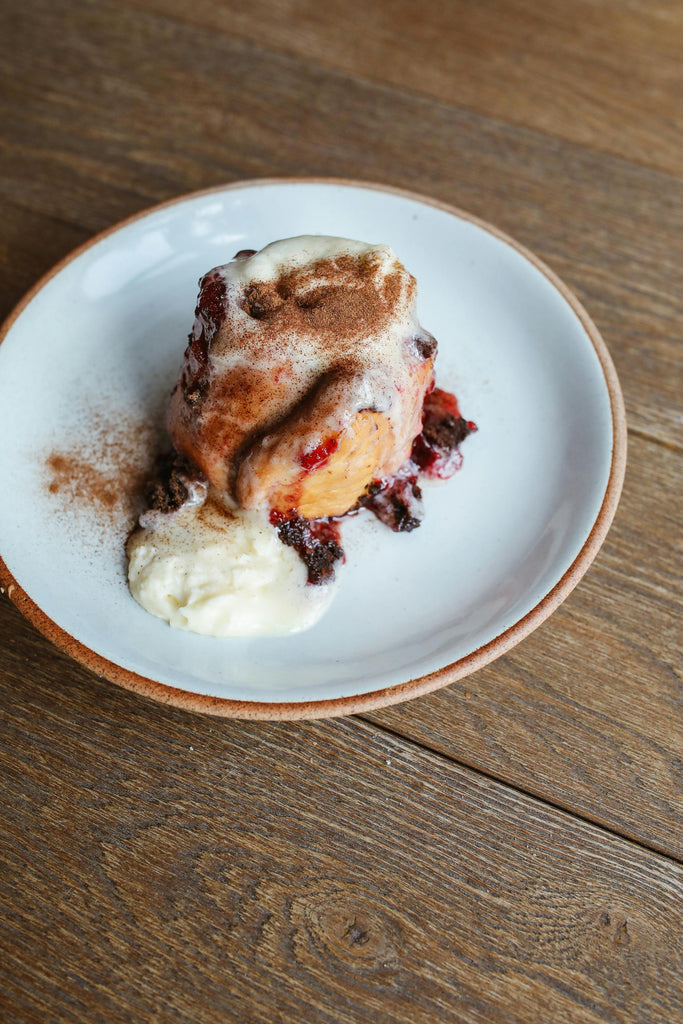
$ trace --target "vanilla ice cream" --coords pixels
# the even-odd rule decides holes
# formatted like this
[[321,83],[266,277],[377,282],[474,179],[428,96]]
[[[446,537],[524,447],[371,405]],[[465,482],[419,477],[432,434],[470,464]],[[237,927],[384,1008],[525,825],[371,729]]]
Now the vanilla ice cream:
[[306,567],[293,549],[282,544],[275,530],[262,514],[251,512],[227,513],[210,501],[200,506],[190,505],[172,513],[148,512],[128,542],[129,584],[132,595],[148,611],[176,628],[218,637],[281,635],[308,629],[321,617],[331,602],[336,586],[334,580],[318,586],[308,585]]

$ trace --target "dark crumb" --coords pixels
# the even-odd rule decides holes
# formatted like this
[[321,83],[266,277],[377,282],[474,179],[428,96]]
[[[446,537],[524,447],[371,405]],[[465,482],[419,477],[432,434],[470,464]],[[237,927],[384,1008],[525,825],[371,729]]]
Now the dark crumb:
[[185,456],[171,450],[160,456],[155,467],[155,475],[146,488],[144,496],[147,508],[166,513],[177,511],[188,500],[190,493],[187,485],[193,481],[199,482],[204,480],[200,470]]
[[321,584],[333,578],[336,562],[344,559],[344,552],[340,543],[341,538],[338,524],[325,518],[309,520],[297,515],[295,509],[288,515],[274,511],[270,515],[270,521],[277,529],[281,541],[294,549],[306,565],[308,573],[308,582],[312,584]]
[[443,419],[434,421],[426,420],[424,424],[422,434],[429,443],[436,446],[447,448],[451,448],[463,442],[471,431],[466,420],[461,416],[454,416],[448,413]]
[[420,526],[423,514],[421,491],[417,483],[417,469],[409,463],[397,475],[384,481],[376,481],[371,484],[366,494],[359,499],[359,506],[368,509],[383,523],[395,532],[410,532]]
[[421,473],[433,478],[446,479],[452,476],[462,465],[462,456],[459,447],[469,434],[477,430],[477,425],[461,416],[455,395],[435,388],[425,399],[423,410],[423,423],[421,433],[415,438],[412,448],[411,459]]
[[414,336],[409,340],[421,360],[426,360],[435,356],[438,347],[437,340],[428,331],[424,331],[419,335]]

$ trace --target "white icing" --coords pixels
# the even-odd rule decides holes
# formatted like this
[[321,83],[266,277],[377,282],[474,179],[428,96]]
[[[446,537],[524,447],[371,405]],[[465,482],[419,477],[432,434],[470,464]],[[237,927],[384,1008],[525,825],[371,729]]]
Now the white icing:
[[134,598],[149,612],[179,629],[219,637],[282,635],[302,631],[314,625],[328,608],[336,588],[334,582],[320,585],[307,585],[307,569],[296,552],[281,542],[275,529],[258,513],[227,514],[209,502],[202,507],[185,506],[176,513],[147,515],[146,524],[131,537],[128,545],[130,590]]
[[[406,375],[405,356],[402,346],[408,334],[420,331],[416,318],[409,276],[389,246],[369,244],[348,239],[325,236],[300,236],[273,242],[252,256],[235,260],[213,271],[220,274],[226,284],[227,316],[212,347],[211,358],[217,372],[222,373],[235,366],[246,364],[267,371],[282,361],[282,348],[263,344],[264,322],[249,316],[242,301],[247,288],[254,283],[278,280],[287,271],[348,255],[370,258],[375,272],[371,281],[360,279],[355,286],[381,288],[386,277],[400,270],[403,277],[402,293],[391,313],[378,330],[370,331],[360,339],[339,337],[331,341],[314,330],[287,332],[282,340],[287,344],[287,359],[291,360],[293,375],[310,381],[326,369],[331,361],[349,357],[362,364],[365,373],[356,375],[359,381],[374,368],[377,382],[383,382],[382,392],[387,393],[387,373],[397,379]],[[335,271],[334,262],[328,262],[308,288],[337,284],[343,277]],[[357,400],[366,401],[375,390],[368,382]],[[359,411],[355,401],[353,411]]]
[[385,272],[397,266],[397,260],[390,247],[384,244],[375,245],[345,238],[319,235],[303,235],[272,242],[250,257],[233,260],[222,268],[226,279],[239,283],[243,286],[255,281],[273,281],[292,268],[304,266],[325,260],[333,260],[346,254],[359,257],[372,255]]

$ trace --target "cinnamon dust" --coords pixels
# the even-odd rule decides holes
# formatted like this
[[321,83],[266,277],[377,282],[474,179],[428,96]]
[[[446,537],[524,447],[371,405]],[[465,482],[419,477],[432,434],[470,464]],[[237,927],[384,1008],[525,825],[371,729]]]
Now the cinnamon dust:
[[75,453],[53,452],[46,461],[46,465],[51,474],[48,490],[50,494],[67,494],[72,501],[93,503],[107,510],[113,508],[119,496],[114,481],[110,479],[95,466],[91,465]]
[[152,424],[109,418],[99,411],[86,418],[81,437],[77,442],[56,447],[44,457],[44,489],[63,513],[87,513],[92,522],[100,526],[120,526],[127,530],[137,517],[150,464],[156,433]]
[[[276,281],[254,282],[246,292],[244,308],[252,317],[280,336],[290,332],[311,332],[346,342],[357,337],[370,335],[380,330],[390,316],[401,295],[406,273],[397,271],[383,277],[378,264],[370,258],[360,258],[350,255],[344,255],[331,259],[321,260],[309,266],[295,268],[282,274]],[[415,280],[410,276],[410,288],[415,289]]]

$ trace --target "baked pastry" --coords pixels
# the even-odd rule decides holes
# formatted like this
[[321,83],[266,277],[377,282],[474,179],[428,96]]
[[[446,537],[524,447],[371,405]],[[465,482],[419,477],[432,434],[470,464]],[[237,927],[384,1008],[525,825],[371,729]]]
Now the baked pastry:
[[335,238],[307,236],[272,243],[258,253],[243,251],[228,265],[211,270],[202,280],[194,325],[181,376],[172,397],[167,424],[173,444],[202,470],[214,490],[228,506],[288,513],[294,509],[306,519],[342,515],[352,508],[373,481],[394,475],[410,456],[413,440],[421,429],[424,395],[432,389],[436,340],[419,326],[416,316],[416,283],[389,248]]

